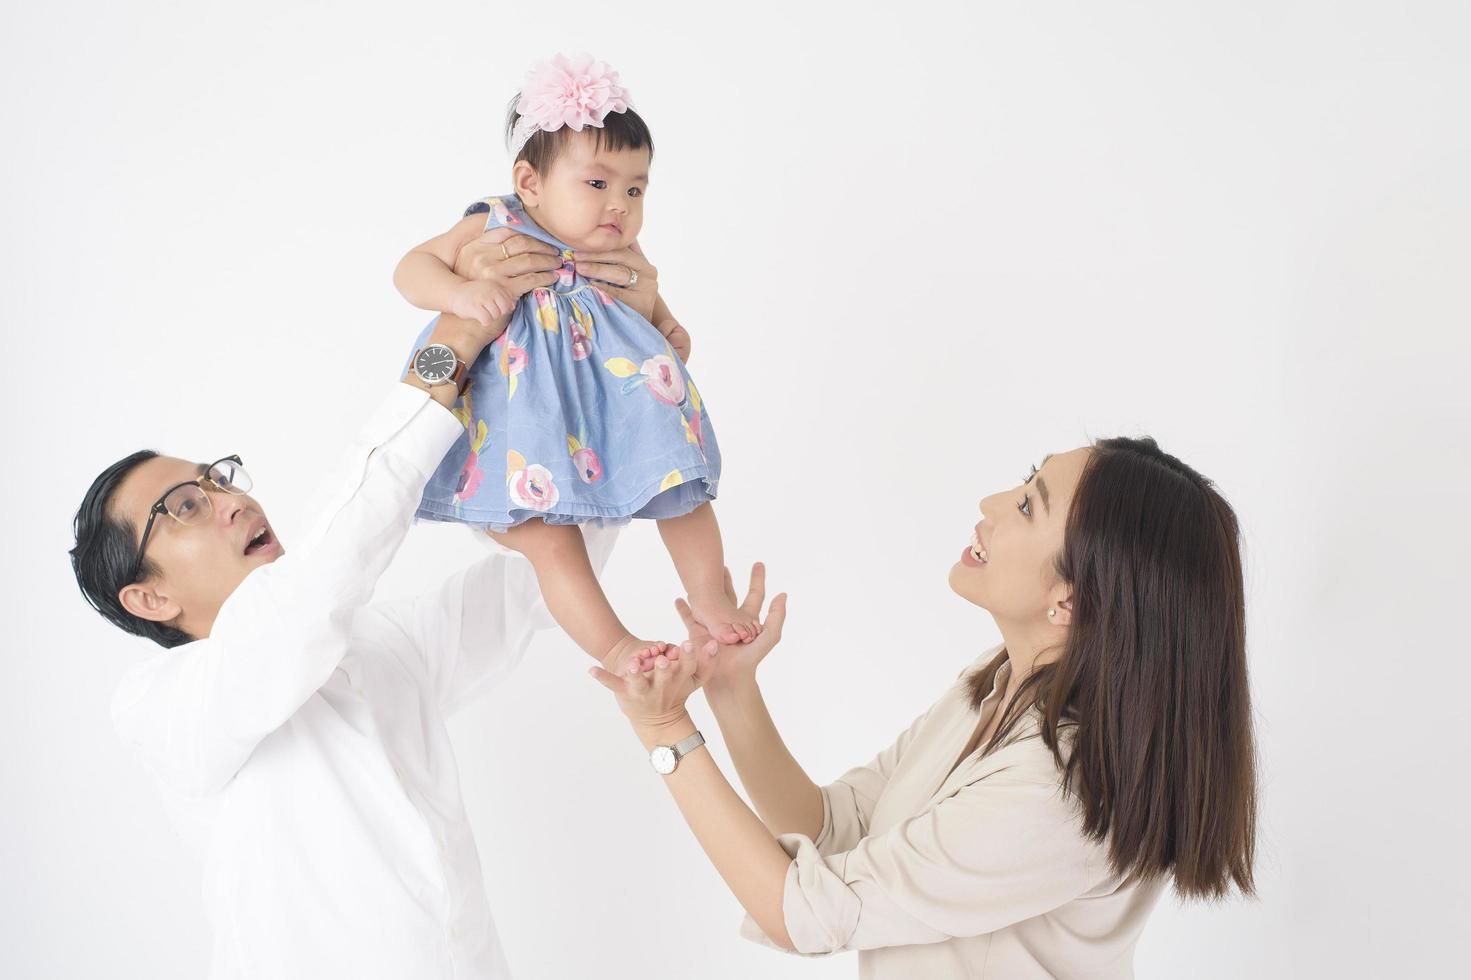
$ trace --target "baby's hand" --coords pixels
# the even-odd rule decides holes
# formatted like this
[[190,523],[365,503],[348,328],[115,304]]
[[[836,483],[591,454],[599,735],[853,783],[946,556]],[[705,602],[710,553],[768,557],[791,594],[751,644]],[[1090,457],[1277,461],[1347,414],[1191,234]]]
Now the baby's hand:
[[465,319],[475,320],[488,329],[498,320],[509,315],[514,311],[517,298],[507,289],[491,281],[479,280],[469,280],[460,284],[451,295],[450,308],[447,312]]
[[671,318],[662,321],[656,325],[656,329],[663,335],[683,363],[688,363],[691,350],[691,341],[688,333],[677,320]]

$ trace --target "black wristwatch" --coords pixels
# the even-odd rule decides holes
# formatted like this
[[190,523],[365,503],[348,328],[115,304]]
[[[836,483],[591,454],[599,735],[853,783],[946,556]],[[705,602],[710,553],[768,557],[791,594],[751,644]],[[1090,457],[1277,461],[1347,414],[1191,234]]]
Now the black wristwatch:
[[411,371],[426,387],[434,387],[445,384],[452,383],[456,385],[458,394],[463,394],[468,380],[468,366],[457,357],[453,350],[444,344],[430,343],[418,350],[414,355],[411,362]]

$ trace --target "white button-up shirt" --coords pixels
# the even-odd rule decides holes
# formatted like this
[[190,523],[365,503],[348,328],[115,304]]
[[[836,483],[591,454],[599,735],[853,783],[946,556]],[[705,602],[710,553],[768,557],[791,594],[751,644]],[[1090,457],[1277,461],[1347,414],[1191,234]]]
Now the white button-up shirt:
[[[513,668],[536,630],[551,627],[529,563],[512,555],[492,554],[415,600],[371,602],[372,590],[411,525],[422,488],[463,428],[452,414],[413,387],[398,383],[354,444],[339,490],[305,545],[252,572],[222,606],[209,637],[155,655],[129,669],[113,701],[113,720],[124,741],[136,746],[161,785],[167,807],[204,862],[204,903],[215,934],[210,978],[501,979],[509,974],[486,900],[475,843],[464,811],[446,717],[486,684]],[[605,563],[615,532],[589,531],[589,548],[596,569]]]

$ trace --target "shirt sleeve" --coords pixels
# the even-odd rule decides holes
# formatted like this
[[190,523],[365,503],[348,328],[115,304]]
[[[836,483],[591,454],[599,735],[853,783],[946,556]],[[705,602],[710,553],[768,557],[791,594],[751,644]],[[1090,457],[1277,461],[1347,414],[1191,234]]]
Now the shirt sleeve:
[[[1007,769],[992,773],[884,833],[865,839],[849,851],[822,856],[812,841],[794,834],[779,839],[793,859],[784,886],[783,917],[796,952],[812,954],[930,943],[986,934],[1057,908],[1096,887],[1109,876],[1104,847],[1084,837],[1074,801],[1064,795],[1057,780]],[[744,937],[773,946],[748,917],[742,929]]]
[[[440,588],[415,598],[374,604],[375,611],[392,621],[408,637],[426,672],[438,701],[447,715],[454,713],[518,665],[536,632],[558,626],[544,605],[533,568],[525,558],[485,542],[497,552],[450,577]],[[588,526],[582,528],[592,566],[599,575],[609,559],[619,528]]]
[[354,613],[368,602],[377,581],[405,538],[426,482],[463,428],[453,415],[418,389],[399,382],[363,427],[331,485],[335,489],[315,527],[303,543],[274,562],[253,570],[221,607],[208,638],[162,653],[128,672],[113,702],[113,720],[123,740],[137,746],[159,777],[188,796],[206,795],[227,785],[264,737],[286,722],[329,677],[348,649]]
[[916,719],[907,730],[901,733],[894,743],[882,751],[868,764],[854,768],[829,785],[820,787],[824,809],[822,828],[814,842],[819,854],[825,855],[849,850],[867,836],[873,811],[891,775],[897,767],[905,752],[934,709],[931,708]]

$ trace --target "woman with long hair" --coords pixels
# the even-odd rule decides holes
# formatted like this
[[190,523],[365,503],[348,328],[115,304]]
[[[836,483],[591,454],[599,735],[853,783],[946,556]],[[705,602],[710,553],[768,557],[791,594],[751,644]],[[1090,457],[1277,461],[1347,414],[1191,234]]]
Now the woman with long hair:
[[[862,978],[1083,976],[1130,977],[1135,943],[1166,884],[1184,898],[1216,898],[1253,889],[1256,788],[1245,651],[1243,578],[1236,515],[1208,480],[1148,439],[1118,439],[1047,457],[1021,484],[980,501],[981,519],[949,575],[950,589],[992,615],[1004,642],[975,661],[946,693],[874,760],[824,787],[814,783],[790,755],[762,701],[755,668],[781,637],[787,598],[772,600],[763,634],[747,646],[719,647],[694,624],[689,642],[641,677],[593,671],[615,694],[708,856],[748,913],[747,933],[781,948],[811,955],[856,948]],[[683,702],[702,683],[755,814],[733,790],[702,743]],[[764,603],[764,571],[756,567],[745,607],[759,611]]]

